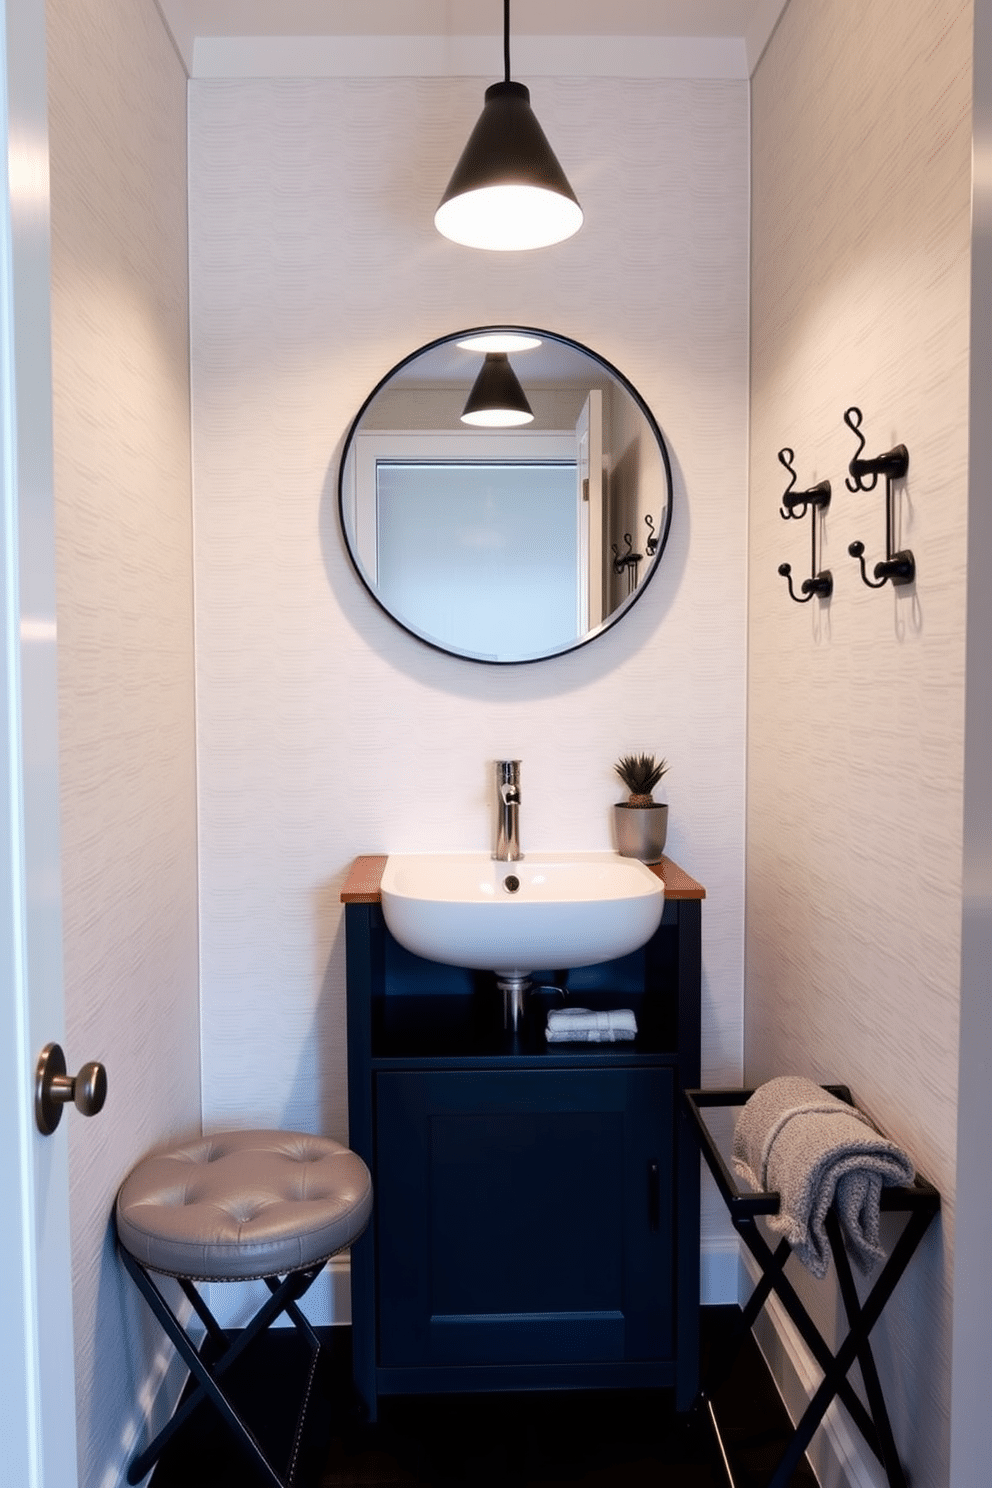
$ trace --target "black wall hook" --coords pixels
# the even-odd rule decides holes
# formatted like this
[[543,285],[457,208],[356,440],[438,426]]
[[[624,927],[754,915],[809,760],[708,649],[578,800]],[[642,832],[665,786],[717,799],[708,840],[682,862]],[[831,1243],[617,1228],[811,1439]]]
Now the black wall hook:
[[645,548],[647,556],[654,556],[657,551],[659,540],[658,534],[655,529],[653,519],[650,513],[645,514],[644,521],[649,531],[649,535],[645,543]]
[[885,475],[886,491],[886,558],[876,563],[873,570],[874,579],[869,578],[864,557],[865,544],[858,540],[849,545],[848,553],[859,561],[863,582],[870,588],[880,588],[890,581],[897,586],[911,583],[915,577],[915,559],[910,549],[893,551],[894,509],[893,481],[904,478],[908,470],[909,458],[907,447],[902,443],[874,458],[865,459],[860,456],[867,440],[861,432],[862,412],[853,405],[844,412],[844,421],[859,441],[858,450],[850,462],[847,488],[853,492],[869,492],[875,488],[879,474]]
[[[855,435],[859,442],[857,452],[849,464],[850,475],[846,481],[847,488],[853,492],[865,492],[873,490],[877,482],[878,471],[869,469],[870,462],[859,460],[866,443],[866,438],[861,432],[862,412],[858,407],[852,406],[846,410],[843,416],[845,422]],[[864,477],[870,473],[872,477],[870,484],[866,483]]]
[[815,596],[826,599],[832,594],[833,580],[830,570],[817,570],[817,510],[823,511],[829,506],[831,495],[830,481],[825,480],[804,491],[793,491],[798,476],[793,466],[794,451],[787,446],[778,452],[778,460],[790,474],[791,479],[782,498],[780,516],[786,520],[800,520],[810,513],[811,547],[811,566],[810,577],[802,581],[798,595],[793,586],[791,564],[785,563],[779,564],[778,573],[787,579],[790,597],[797,603],[805,604]]

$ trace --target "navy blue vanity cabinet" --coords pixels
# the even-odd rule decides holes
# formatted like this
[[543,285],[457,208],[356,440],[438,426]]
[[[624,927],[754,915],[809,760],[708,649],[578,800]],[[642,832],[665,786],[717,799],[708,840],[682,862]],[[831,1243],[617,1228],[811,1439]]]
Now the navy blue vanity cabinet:
[[698,1153],[681,1111],[680,1090],[699,1085],[700,886],[667,860],[660,868],[667,890],[663,922],[647,947],[623,960],[567,973],[568,999],[577,1006],[634,1008],[639,1030],[635,1044],[548,1045],[543,1035],[547,1011],[563,997],[550,989],[530,992],[524,1028],[517,1036],[504,1030],[500,997],[492,976],[424,961],[402,950],[385,926],[376,890],[384,858],[358,859],[342,895],[346,905],[350,1145],[369,1163],[374,1183],[374,1220],[351,1254],[355,1385],[374,1419],[379,1394],[559,1388],[673,1387],[681,1410],[692,1402],[698,1373],[699,1237]]

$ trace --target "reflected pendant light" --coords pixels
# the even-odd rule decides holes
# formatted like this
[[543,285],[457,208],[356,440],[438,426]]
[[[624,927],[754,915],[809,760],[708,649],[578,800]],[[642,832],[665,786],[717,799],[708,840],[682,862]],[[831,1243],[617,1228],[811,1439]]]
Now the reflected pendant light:
[[518,426],[531,422],[534,416],[522,387],[513,370],[505,352],[487,352],[482,366],[461,415],[462,422],[478,427],[503,428]]
[[583,223],[582,209],[530,105],[529,89],[510,80],[509,26],[509,0],[504,0],[504,80],[486,89],[484,107],[452,175],[434,218],[439,233],[465,246],[501,251],[529,249],[550,245],[572,236]]

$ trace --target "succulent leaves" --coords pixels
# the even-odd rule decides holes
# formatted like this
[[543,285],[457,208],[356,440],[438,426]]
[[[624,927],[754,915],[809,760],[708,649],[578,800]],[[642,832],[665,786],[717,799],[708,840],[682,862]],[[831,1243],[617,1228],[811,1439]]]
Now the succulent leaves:
[[657,760],[654,755],[646,754],[623,756],[613,767],[630,793],[630,804],[642,806],[652,804],[652,791],[669,768],[665,759]]

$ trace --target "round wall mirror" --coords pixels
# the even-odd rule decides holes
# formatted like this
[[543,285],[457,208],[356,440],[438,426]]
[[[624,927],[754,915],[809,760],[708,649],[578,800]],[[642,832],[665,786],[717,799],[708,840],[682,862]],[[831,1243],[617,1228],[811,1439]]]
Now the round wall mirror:
[[357,573],[379,605],[407,630],[437,650],[491,664],[526,663],[554,656],[583,645],[621,619],[647,586],[665,547],[672,514],[671,462],[660,429],[642,397],[617,369],[578,342],[542,330],[505,326],[476,328],[439,339],[409,355],[386,375],[366,400],[347,434],[339,474],[339,507],[345,543]]

